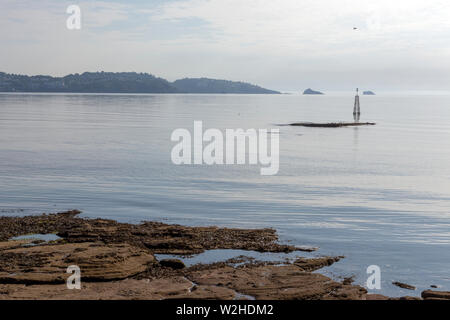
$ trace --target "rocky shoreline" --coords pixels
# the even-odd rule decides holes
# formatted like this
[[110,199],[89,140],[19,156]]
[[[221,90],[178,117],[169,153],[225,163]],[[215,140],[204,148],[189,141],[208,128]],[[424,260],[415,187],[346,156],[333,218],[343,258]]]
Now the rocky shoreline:
[[[320,257],[309,259],[299,257],[294,261],[283,261],[261,262],[244,256],[213,264],[199,264],[187,267],[178,259],[156,259],[155,254],[191,255],[214,249],[236,249],[263,252],[297,252],[314,250],[279,244],[276,232],[272,229],[235,229],[211,227],[190,227],[152,222],[145,222],[135,225],[103,219],[86,219],[78,217],[79,211],[69,211],[64,213],[21,217],[0,217],[0,299],[150,299],[258,299],[309,300],[314,299],[337,300],[385,300],[389,297],[370,294],[362,287],[353,284],[347,278],[342,282],[335,281],[323,275],[313,272],[338,261],[344,257]],[[66,268],[71,265],[77,265],[81,271],[81,290],[69,290],[65,284],[69,275]],[[56,234],[59,238],[51,241],[23,239],[11,240],[11,238],[30,234]],[[426,299],[449,299],[450,293],[427,291],[422,296]]]

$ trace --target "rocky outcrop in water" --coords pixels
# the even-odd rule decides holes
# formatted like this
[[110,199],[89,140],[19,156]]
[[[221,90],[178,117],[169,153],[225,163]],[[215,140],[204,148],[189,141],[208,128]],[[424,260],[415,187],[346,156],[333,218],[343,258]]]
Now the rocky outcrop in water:
[[425,290],[427,291],[423,291],[421,295],[423,299],[428,300],[450,300],[450,292],[437,291],[429,290]]
[[300,123],[293,123],[288,125],[291,126],[300,126],[304,127],[323,128],[335,128],[346,127],[365,126],[369,126],[376,125],[376,123],[366,122],[343,122],[323,123],[302,122],[298,122]]
[[397,282],[392,282],[392,284],[398,287],[409,290],[416,290],[416,287],[408,284],[396,281]]
[[322,95],[325,94],[319,91],[311,90],[313,89],[309,88],[307,89],[302,93],[305,95]]
[[202,253],[206,250],[217,249],[237,249],[252,250],[262,252],[279,252],[310,251],[311,249],[276,243],[278,239],[275,229],[237,229],[210,227],[191,227],[176,225],[172,225],[156,222],[144,222],[140,224],[127,224],[105,219],[83,219],[76,216],[81,212],[75,210],[59,214],[53,214],[37,216],[30,216],[17,218],[11,217],[0,217],[0,241],[4,241],[16,236],[27,234],[45,234],[54,233],[63,238],[65,242],[71,243],[94,242],[102,242],[106,244],[121,244],[125,243],[149,250],[154,253],[177,254],[182,254],[186,255]]
[[149,251],[125,244],[112,244],[106,245],[102,243],[78,243],[25,246],[14,248],[15,244],[13,240],[9,250],[3,242],[0,252],[0,283],[37,284],[48,284],[65,283],[67,276],[67,266],[76,265],[83,271],[83,281],[108,281],[128,278],[144,272],[149,265],[157,261]]

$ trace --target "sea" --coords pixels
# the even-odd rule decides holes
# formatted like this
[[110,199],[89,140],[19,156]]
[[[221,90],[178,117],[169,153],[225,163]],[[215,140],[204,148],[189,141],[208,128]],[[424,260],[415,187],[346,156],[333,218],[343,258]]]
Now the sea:
[[[183,225],[249,228],[275,228],[281,243],[319,248],[314,253],[296,252],[288,256],[346,256],[340,262],[318,271],[337,280],[352,276],[357,284],[366,287],[369,266],[379,266],[382,288],[368,291],[391,296],[420,296],[420,292],[436,285],[439,290],[450,290],[450,93],[381,92],[374,96],[361,96],[361,122],[376,122],[375,126],[331,128],[286,127],[292,122],[326,122],[353,121],[354,92],[333,92],[322,96],[294,94],[271,95],[97,94],[0,94],[0,216],[20,216],[80,209],[83,217],[98,217],[133,223],[149,220]],[[279,129],[279,170],[276,175],[262,176],[259,165],[174,165],[170,154],[176,143],[170,139],[175,129],[194,130],[194,121],[202,121],[203,129]],[[197,262],[227,258],[242,254],[240,250],[218,250],[192,258]],[[394,280],[418,287],[414,291],[402,289],[393,285]]]

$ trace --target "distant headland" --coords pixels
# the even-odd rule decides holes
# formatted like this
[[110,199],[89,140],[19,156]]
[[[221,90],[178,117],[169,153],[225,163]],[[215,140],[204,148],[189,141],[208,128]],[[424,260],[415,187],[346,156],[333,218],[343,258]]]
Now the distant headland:
[[365,91],[364,90],[363,95],[374,95],[376,94],[372,91]]
[[67,93],[173,93],[226,94],[280,94],[280,92],[263,88],[249,83],[205,78],[187,78],[170,82],[166,80],[147,73],[125,72],[116,73],[110,72],[86,72],[82,74],[72,74],[62,77],[56,77],[40,75],[34,76],[11,74],[0,72],[0,92],[44,92]]
[[307,89],[302,93],[305,95],[322,95],[325,94],[319,91],[311,90],[313,89],[309,88]]

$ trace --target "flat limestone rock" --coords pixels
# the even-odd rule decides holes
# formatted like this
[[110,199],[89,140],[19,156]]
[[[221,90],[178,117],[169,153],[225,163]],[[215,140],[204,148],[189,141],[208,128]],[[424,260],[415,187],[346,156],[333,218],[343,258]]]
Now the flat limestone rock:
[[28,245],[32,243],[32,241],[28,239],[23,239],[25,240],[16,240],[6,241],[0,242],[0,251],[3,250],[17,248],[23,247],[24,245]]
[[318,258],[314,258],[310,259],[303,258],[297,259],[293,264],[305,271],[311,272],[333,264],[336,262],[340,261],[341,257],[322,257]]
[[34,285],[12,284],[0,285],[0,300],[19,300],[28,299],[63,300],[149,300],[176,299],[211,299],[230,300],[236,298],[236,293],[232,290],[224,287],[206,286],[194,286],[192,282],[182,276],[168,278],[151,280],[147,279],[138,280],[134,279],[129,279],[107,282],[82,282],[81,286],[81,290],[70,290],[63,284],[50,285],[48,284]]
[[146,250],[126,244],[78,243],[71,243],[14,248],[0,251],[0,283],[21,283],[25,284],[46,283],[64,283],[70,274],[66,273],[67,267],[75,264],[80,267],[82,281],[108,281],[127,278],[143,272],[147,269],[149,264],[157,262],[154,256]]
[[424,300],[450,300],[450,292],[441,291],[425,290],[427,291],[423,291],[421,295]]
[[[169,274],[157,276],[146,275],[146,271],[159,269],[159,265],[153,255],[144,249],[125,244],[90,243],[51,244],[29,247],[11,248],[0,251],[0,299],[69,299],[73,300],[124,299],[149,299],[153,300],[166,299],[261,299],[312,300],[319,299],[342,300],[383,299],[383,296],[371,297],[363,287],[347,285],[334,281],[323,275],[310,272],[339,261],[340,257],[323,257],[311,259],[298,259],[292,264],[285,265],[258,263],[251,262],[237,267],[225,264],[209,265],[178,270],[171,270]],[[66,267],[75,264],[81,268],[81,290],[69,290],[64,282],[67,278]]]
[[28,234],[42,234],[55,233],[65,241],[71,243],[100,242],[108,244],[126,243],[138,247],[149,249],[152,253],[171,254],[181,254],[186,255],[202,253],[206,250],[219,249],[231,249],[252,250],[262,252],[280,252],[309,251],[313,250],[277,243],[278,237],[274,229],[240,229],[209,227],[192,227],[177,225],[172,225],[156,222],[144,222],[140,224],[130,224],[104,219],[85,219],[77,217],[80,212],[75,210],[56,214],[45,214],[38,216],[12,217],[0,217],[0,241],[6,241],[13,237]]
[[189,274],[188,278],[199,285],[220,286],[233,289],[237,292],[254,298],[258,300],[304,300],[327,299],[366,299],[367,291],[362,287],[350,285],[346,285],[333,281],[324,275],[307,272],[295,265],[277,266],[272,265],[256,266],[251,266],[240,268],[235,268],[228,266],[210,270],[195,271]]
[[398,287],[409,290],[416,290],[416,287],[415,286],[400,282],[396,281],[394,282],[392,282],[392,284]]
[[[337,299],[341,300],[388,299],[382,296],[368,295],[366,290],[359,286],[337,282],[323,275],[311,272],[339,261],[340,257],[320,257],[312,259],[298,259],[293,263],[264,262],[241,258],[234,261],[180,268],[175,268],[174,261],[159,263],[152,254],[161,253],[195,254],[212,249],[239,249],[266,252],[290,252],[302,249],[277,243],[278,238],[274,229],[237,229],[210,227],[189,227],[152,222],[146,222],[136,225],[101,219],[83,219],[77,217],[78,211],[71,211],[66,213],[23,217],[0,217],[0,252],[0,299],[205,299]],[[27,241],[6,241],[12,237],[28,234],[43,234],[54,233],[63,238],[54,243],[38,243]],[[81,290],[69,290],[65,283],[70,275],[66,271],[72,264],[81,268]]]

